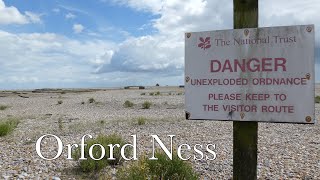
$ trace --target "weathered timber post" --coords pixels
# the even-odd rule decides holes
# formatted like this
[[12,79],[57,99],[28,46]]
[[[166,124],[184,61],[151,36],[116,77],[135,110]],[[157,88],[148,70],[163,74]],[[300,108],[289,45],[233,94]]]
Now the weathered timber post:
[[[246,122],[234,121],[233,124],[233,180],[253,180],[257,179],[257,150],[258,128],[258,122]],[[233,0],[234,10],[234,14],[233,18],[234,22],[234,29],[247,28],[258,28],[258,0]]]

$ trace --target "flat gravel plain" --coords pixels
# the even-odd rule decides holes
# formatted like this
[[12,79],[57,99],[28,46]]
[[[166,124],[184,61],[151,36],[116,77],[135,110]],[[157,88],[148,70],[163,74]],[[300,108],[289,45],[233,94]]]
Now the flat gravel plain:
[[[200,175],[201,179],[232,179],[232,122],[220,121],[197,121],[185,120],[184,107],[184,90],[176,87],[151,87],[143,90],[133,89],[128,90],[120,89],[105,89],[82,91],[67,90],[63,91],[41,91],[37,92],[25,91],[6,91],[0,92],[0,105],[10,106],[4,110],[0,110],[0,119],[5,119],[9,117],[17,117],[21,119],[17,128],[8,136],[0,137],[0,179],[92,179],[92,177],[78,171],[76,161],[67,160],[67,148],[63,148],[63,153],[59,158],[50,161],[41,159],[37,154],[35,146],[38,138],[46,134],[53,134],[59,137],[64,144],[79,144],[82,136],[88,133],[94,137],[100,134],[108,134],[117,133],[129,142],[133,142],[131,135],[137,135],[138,159],[141,155],[150,153],[152,149],[152,140],[150,135],[158,135],[169,146],[169,135],[175,135],[173,146],[176,147],[185,143],[191,146],[198,144],[216,144],[215,152],[217,156],[215,160],[189,160],[193,167]],[[314,125],[269,123],[259,123],[258,156],[258,179],[320,179],[320,123]],[[57,151],[57,142],[52,138],[47,138],[43,142],[41,151],[45,157],[54,157]],[[144,116],[147,120],[145,125],[138,125],[136,119]],[[127,99],[135,104],[131,109],[122,106]],[[143,101],[150,101],[153,105],[148,109],[142,109]],[[114,176],[116,169],[107,168],[100,173],[108,173]],[[320,105],[316,103],[316,116],[319,120]],[[95,99],[93,103],[87,102],[91,98]],[[320,95],[319,86],[315,94]],[[158,91],[160,95],[149,95]]]

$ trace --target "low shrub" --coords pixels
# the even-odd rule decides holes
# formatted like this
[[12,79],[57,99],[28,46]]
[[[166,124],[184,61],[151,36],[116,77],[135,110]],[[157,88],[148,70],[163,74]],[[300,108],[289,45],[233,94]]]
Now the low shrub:
[[146,101],[142,104],[142,108],[145,109],[150,109],[150,108],[152,104],[151,102],[147,101]]
[[[119,144],[121,148],[123,145],[127,144],[121,137],[115,134],[114,134],[106,136],[107,135],[100,135],[96,138],[94,139],[90,139],[85,142],[86,146],[85,147],[84,154],[85,158],[88,158],[85,160],[79,160],[79,159],[81,155],[81,151],[80,147],[74,150],[73,154],[73,158],[79,162],[80,169],[84,172],[91,172],[100,170],[108,165],[114,166],[115,165],[122,164],[123,160],[121,156],[121,149],[117,147],[114,147],[113,151],[113,155],[115,159],[116,160],[108,160],[110,154],[110,150],[108,145],[110,144],[114,145]],[[98,144],[102,145],[105,149],[105,156],[100,160],[96,160],[92,159],[89,155],[89,149],[93,144]],[[101,155],[101,148],[97,146],[95,146],[92,151],[92,155],[93,154],[95,158],[99,158]],[[131,149],[126,148],[125,154],[129,156],[129,150]]]
[[128,100],[127,99],[123,105],[123,106],[127,108],[135,106],[134,105],[134,103]]
[[320,103],[320,96],[316,96],[315,99],[315,103]]
[[173,157],[171,161],[164,152],[156,152],[155,156],[159,160],[150,160],[147,158],[142,158],[136,163],[126,168],[120,169],[117,174],[117,178],[121,180],[130,179],[136,180],[143,179],[173,179],[182,180],[186,179],[190,180],[194,180],[198,179],[198,175],[194,172],[190,164],[180,159],[176,153],[172,155]]
[[90,103],[94,103],[95,101],[95,99],[93,98],[89,98],[88,101]]
[[0,110],[5,110],[10,107],[5,105],[0,105]]
[[64,101],[60,100],[59,99],[58,104],[62,104],[63,102]]
[[0,121],[0,136],[5,136],[10,133],[17,127],[20,122],[20,120],[16,118],[11,117],[7,119],[2,121],[1,123]]
[[152,92],[150,92],[149,95],[152,96],[155,94]]
[[178,157],[177,153],[174,153],[174,154],[171,161],[165,153],[161,151],[162,152],[157,152],[155,153],[155,157],[159,159],[157,160],[148,160],[147,162],[149,169],[149,171],[152,176],[153,177],[161,179],[191,179],[198,179],[197,175],[193,170],[190,164],[182,160]]
[[140,125],[144,125],[145,124],[147,119],[144,117],[138,117],[137,120],[137,124]]
[[63,128],[63,125],[62,118],[59,118],[58,121],[58,125],[60,130],[64,129]]
[[124,167],[118,170],[116,175],[118,180],[143,180],[152,179],[150,177],[146,161],[148,160],[145,158],[142,159],[135,163],[130,166],[126,167]]
[[146,95],[146,93],[142,93],[139,95]]
[[10,133],[11,129],[10,131],[11,128],[9,124],[7,123],[0,123],[0,136],[4,136]]
[[155,95],[159,96],[161,94],[158,90],[155,94]]

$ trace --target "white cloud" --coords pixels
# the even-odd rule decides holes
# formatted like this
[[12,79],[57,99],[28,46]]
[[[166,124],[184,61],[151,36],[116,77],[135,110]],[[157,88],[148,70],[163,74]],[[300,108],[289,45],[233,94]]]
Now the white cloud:
[[[168,74],[172,76],[179,75],[182,77],[183,73],[182,69],[184,64],[184,32],[229,29],[233,29],[233,6],[232,1],[223,2],[216,0],[136,0],[113,0],[114,3],[132,8],[138,11],[148,11],[159,16],[151,22],[153,27],[158,33],[151,35],[142,36],[129,39],[121,44],[119,48],[113,55],[110,63],[101,65],[98,69],[97,73],[109,73],[113,71],[126,72],[144,72],[148,73],[153,72],[158,74],[163,72],[163,75]],[[259,22],[261,26],[285,25],[300,24],[313,24],[320,25],[320,14],[316,12],[320,11],[320,3],[316,0],[308,0],[304,1],[296,0],[291,0],[289,4],[286,0],[272,0],[268,1],[261,1],[259,8]],[[319,29],[316,34],[320,34]]]
[[26,24],[28,23],[28,19],[22,14],[20,13],[18,9],[12,6],[10,7],[6,7],[3,1],[4,0],[0,0],[0,24]]
[[73,7],[64,5],[59,5],[59,8],[69,11],[74,12],[80,13],[88,15],[90,14],[86,11],[85,10]]
[[37,14],[27,11],[26,10],[25,14],[28,18],[30,22],[35,23],[41,23],[41,17],[40,19],[41,15]]
[[[161,0],[112,0],[113,3],[119,4],[124,6],[128,6],[134,9],[141,11],[148,11],[153,13],[156,14],[160,13],[160,11],[162,7],[163,1]],[[103,2],[109,2],[106,0],[100,0]]]
[[132,37],[128,39],[119,46],[119,48],[113,55],[110,63],[103,64],[98,68],[97,73],[123,72],[142,73],[153,74],[150,79],[152,79],[156,81],[159,76],[164,77],[183,77],[184,57],[184,33],[188,31],[199,31],[215,29],[232,28],[232,3],[230,2],[223,4],[219,1],[189,0],[176,0],[164,1],[152,0],[154,1],[142,0],[139,1],[131,0],[126,1],[122,0],[118,0],[114,2],[131,7],[139,11],[149,11],[155,14],[160,14],[159,18],[153,20],[151,26],[159,32],[154,35],[149,35],[138,37]]
[[7,7],[3,1],[4,0],[0,0],[0,24],[5,24],[3,25],[12,24],[24,24],[33,23],[37,23],[41,22],[40,17],[40,15],[27,11],[26,10],[25,14],[20,13],[18,9],[17,8],[12,6],[8,7]]
[[98,66],[104,64],[110,63],[110,61],[114,53],[114,51],[112,50],[108,50],[102,55],[97,55],[96,58],[91,60],[92,63],[97,65]]
[[80,24],[75,24],[74,23],[73,28],[74,33],[80,33],[84,30],[84,26]]
[[260,10],[260,14],[259,25],[263,27],[268,26],[275,26],[292,25],[311,24],[315,24],[316,36],[316,42],[317,46],[320,46],[320,42],[318,40],[320,37],[320,29],[316,27],[320,26],[320,16],[319,12],[320,8],[320,4],[318,0],[306,0],[302,1],[296,0],[291,0],[289,4],[287,0],[270,0],[268,1],[261,1],[259,6]]
[[76,18],[76,15],[72,14],[73,13],[69,13],[65,15],[65,18],[68,19],[72,19]]
[[232,28],[232,2],[230,1],[223,3],[220,1],[190,0],[175,0],[173,1],[165,1],[161,10],[161,16],[154,21],[154,27],[158,30],[163,34],[174,34],[179,35],[183,37],[184,32],[191,31],[200,31],[217,29]]
[[139,38],[131,38],[122,43],[117,51],[113,55],[110,63],[107,62],[101,66],[97,69],[97,73],[108,72],[134,72],[132,73],[141,72],[145,72],[149,73],[156,72],[163,75],[179,75],[182,73],[183,63],[183,58],[181,55],[183,52],[183,43],[178,41],[177,42],[173,42],[169,40],[164,36],[146,36]]
[[1,88],[38,87],[58,87],[67,83],[70,87],[90,82],[103,83],[99,82],[103,76],[95,77],[98,75],[92,74],[99,63],[109,62],[113,52],[114,43],[97,40],[79,41],[55,34],[49,33],[14,34],[0,30],[0,69],[1,75],[0,86]]
[[284,0],[271,0],[267,1],[261,1],[259,8],[260,8],[261,14],[260,22],[264,25],[273,25],[294,24],[298,23],[315,22],[319,22],[320,20],[316,19],[320,17],[319,13],[318,12],[320,9],[320,5],[318,0],[303,0],[305,1],[291,0],[289,4],[288,1]]

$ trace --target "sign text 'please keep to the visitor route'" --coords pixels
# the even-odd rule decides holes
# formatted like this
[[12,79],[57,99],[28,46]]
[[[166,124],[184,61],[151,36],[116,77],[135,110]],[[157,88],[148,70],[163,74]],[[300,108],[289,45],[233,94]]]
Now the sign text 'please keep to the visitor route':
[[315,123],[314,106],[314,84],[315,80],[314,67],[314,51],[315,35],[314,25],[301,25],[295,26],[239,29],[217,31],[195,32],[185,34],[185,95],[186,113],[187,119],[198,119],[221,120],[279,122],[302,123]]

